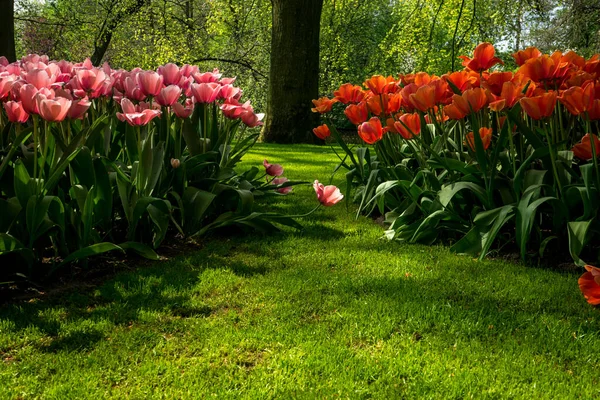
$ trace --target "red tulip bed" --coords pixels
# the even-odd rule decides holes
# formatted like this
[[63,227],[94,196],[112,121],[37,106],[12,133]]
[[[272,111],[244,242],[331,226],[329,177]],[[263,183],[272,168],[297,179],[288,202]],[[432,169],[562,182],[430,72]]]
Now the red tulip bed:
[[[328,123],[314,129],[314,133],[321,138],[333,137],[345,152],[340,158],[342,166],[347,169],[347,199],[353,187],[360,212],[367,214],[378,212],[385,215],[386,235],[389,239],[430,244],[440,240],[452,245],[452,250],[482,258],[493,252],[514,248],[525,261],[569,257],[588,270],[580,279],[580,286],[590,304],[600,304],[600,269],[596,268],[600,248],[598,244],[600,195],[600,176],[598,162],[600,150],[600,55],[586,59],[573,52],[544,54],[534,47],[512,54],[518,67],[515,71],[502,71],[493,45],[485,43],[478,45],[472,57],[462,56],[464,69],[438,77],[422,72],[394,77],[374,76],[364,82],[364,87],[345,83],[329,98],[315,99],[313,111],[323,114]],[[370,146],[353,149],[342,138],[328,116],[333,107],[343,107],[346,117],[356,126],[359,137]]]
[[[301,228],[294,216],[252,211],[255,198],[287,194],[295,183],[282,176],[283,168],[266,160],[261,168],[253,167],[240,174],[233,169],[258,138],[256,130],[247,130],[261,125],[262,114],[256,114],[249,102],[241,103],[242,90],[233,85],[235,78],[223,78],[217,70],[202,73],[195,66],[167,64],[154,71],[112,69],[106,64],[99,69],[87,61],[76,64],[65,61],[53,62],[44,56],[30,55],[13,64],[0,57],[0,258],[3,280],[17,274],[38,280],[67,263],[110,251],[132,251],[151,259],[159,258],[155,251],[169,233],[192,239],[214,229],[233,226],[268,232],[282,225]],[[320,205],[333,205],[342,198],[336,187],[324,187],[316,181],[314,186]]]

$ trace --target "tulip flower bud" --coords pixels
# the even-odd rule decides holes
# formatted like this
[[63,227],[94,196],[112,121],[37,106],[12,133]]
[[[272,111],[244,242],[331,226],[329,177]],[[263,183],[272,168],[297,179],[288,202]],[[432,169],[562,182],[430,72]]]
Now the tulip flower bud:
[[170,161],[171,165],[174,169],[176,169],[180,167],[181,163],[179,159],[172,158]]

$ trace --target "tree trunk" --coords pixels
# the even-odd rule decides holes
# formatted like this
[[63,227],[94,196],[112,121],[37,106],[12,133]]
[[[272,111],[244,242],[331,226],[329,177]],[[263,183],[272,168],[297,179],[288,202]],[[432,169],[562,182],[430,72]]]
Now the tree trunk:
[[318,98],[319,58],[319,40],[320,22],[323,0],[272,0],[272,33],[267,114],[262,139],[267,142],[286,143],[308,142],[313,143],[319,141],[311,131],[319,122],[319,115],[311,112],[312,100]]
[[16,57],[14,33],[14,0],[0,0],[0,56],[4,56],[11,62],[16,61]]

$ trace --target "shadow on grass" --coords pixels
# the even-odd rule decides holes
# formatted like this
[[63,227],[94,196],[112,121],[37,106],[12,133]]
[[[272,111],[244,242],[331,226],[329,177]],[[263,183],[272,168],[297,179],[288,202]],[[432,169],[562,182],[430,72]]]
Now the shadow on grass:
[[[90,351],[99,342],[105,340],[107,334],[89,323],[109,323],[116,326],[126,326],[142,322],[142,314],[155,312],[178,318],[210,318],[218,315],[218,308],[196,303],[201,300],[194,289],[203,283],[202,273],[207,270],[227,270],[239,277],[247,279],[281,269],[291,270],[285,277],[285,288],[302,288],[301,295],[292,296],[284,290],[270,300],[306,308],[307,312],[324,311],[323,296],[334,298],[336,308],[345,309],[351,314],[358,314],[362,311],[355,305],[374,300],[385,304],[385,312],[397,319],[401,329],[408,311],[423,318],[422,325],[432,327],[419,333],[436,335],[436,323],[429,309],[439,304],[439,319],[459,324],[468,321],[477,324],[484,320],[491,325],[502,325],[502,331],[514,336],[516,331],[523,328],[523,321],[535,321],[542,314],[561,320],[575,331],[591,334],[600,330],[600,320],[581,327],[581,320],[587,312],[583,303],[581,313],[573,314],[574,301],[562,302],[548,296],[548,300],[537,299],[528,294],[528,298],[518,298],[518,290],[527,291],[522,285],[516,292],[503,292],[487,283],[482,285],[482,274],[490,274],[487,282],[507,276],[486,268],[459,267],[458,271],[464,279],[409,279],[403,276],[367,276],[350,268],[340,276],[338,271],[331,275],[324,265],[283,266],[276,261],[277,266],[266,262],[246,263],[233,258],[232,254],[246,253],[264,260],[280,260],[277,244],[287,234],[264,236],[273,246],[261,246],[247,238],[213,238],[203,249],[148,268],[122,274],[98,288],[95,292],[71,293],[55,298],[29,303],[8,305],[0,309],[0,319],[10,320],[15,326],[9,330],[20,333],[33,327],[49,338],[37,346],[43,352],[67,352]],[[341,237],[344,233],[320,226],[305,230],[304,234],[320,239],[336,236]],[[526,269],[514,269],[516,275],[526,275],[523,280],[528,281],[534,271]],[[389,250],[389,246],[364,245],[370,251]],[[342,324],[334,329],[346,329]],[[378,318],[376,313],[368,318]],[[314,285],[302,286],[313,281]],[[353,315],[353,320],[361,319]]]

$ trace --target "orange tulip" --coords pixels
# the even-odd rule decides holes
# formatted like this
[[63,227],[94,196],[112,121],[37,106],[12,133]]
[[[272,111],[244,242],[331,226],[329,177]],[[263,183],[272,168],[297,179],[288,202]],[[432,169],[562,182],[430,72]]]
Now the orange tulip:
[[362,101],[365,96],[365,94],[360,86],[349,84],[351,83],[345,83],[336,91],[334,91],[335,99],[336,99],[344,104],[353,103],[358,103]]
[[323,140],[330,136],[331,132],[326,124],[323,124],[313,129],[313,133],[319,138]]
[[557,92],[551,91],[538,96],[530,97],[524,97],[519,101],[524,111],[532,118],[536,120],[551,116],[555,107],[557,99]]
[[402,98],[402,102],[406,112],[411,112],[415,109],[414,108],[410,100],[411,95],[415,93],[418,89],[417,85],[413,83],[411,83],[407,85],[400,91],[400,94]]
[[587,84],[584,88],[578,87],[572,87],[564,91],[559,98],[560,101],[572,115],[579,115],[592,108],[593,104],[594,88],[594,84]]
[[561,62],[566,62],[575,66],[580,69],[584,67],[586,65],[586,61],[585,58],[577,54],[576,52],[572,51],[568,51],[568,52],[561,56]]
[[[493,129],[489,128],[483,127],[479,129],[479,134],[481,138],[484,150],[487,150],[491,143]],[[466,142],[473,151],[476,149],[474,136],[474,132],[469,132],[466,136]]]
[[451,73],[442,76],[446,81],[450,81],[453,85],[461,91],[461,92],[468,89],[479,86],[479,77],[471,71],[459,71]]
[[526,61],[530,59],[535,58],[542,56],[542,52],[535,47],[529,47],[529,48],[517,52],[513,54],[512,55],[517,65],[519,66],[523,65]]
[[600,269],[586,264],[585,268],[587,272],[586,272],[579,278],[578,283],[581,291],[585,298],[589,304],[596,305],[600,304]]
[[504,83],[512,80],[513,76],[513,72],[494,72],[489,74],[487,78],[481,82],[481,86],[489,91],[496,96],[500,96]]
[[394,122],[394,127],[397,132],[405,139],[409,140],[420,134],[421,128],[421,124],[420,117],[418,113],[414,113],[410,114],[404,114],[400,116],[399,121]]
[[[388,104],[388,96],[386,93],[381,95],[371,96],[367,98],[367,105],[369,110],[372,114],[377,116],[381,115],[382,111],[387,110]],[[383,110],[382,107],[382,101],[383,103]]]
[[598,54],[593,55],[590,59],[586,61],[586,63],[583,68],[584,71],[591,74],[596,74],[596,76],[600,76],[600,55]]
[[600,99],[595,99],[591,106],[591,107],[588,111],[588,118],[591,120],[600,120]]
[[522,92],[523,88],[520,86],[512,82],[504,82],[500,96],[497,96],[495,100],[489,104],[489,108],[494,111],[498,112],[505,108],[512,108],[518,101],[518,100],[524,96]]
[[469,58],[466,56],[459,56],[463,61],[462,65],[469,69],[477,72],[481,72],[487,70],[493,66],[497,64],[504,64],[499,58],[495,57],[495,49],[491,43],[481,43],[476,47],[474,51],[473,58]]
[[329,112],[331,110],[334,103],[338,102],[338,100],[334,98],[335,99],[330,99],[326,97],[322,97],[320,98],[312,101],[315,106],[315,107],[310,109],[314,112],[318,112],[322,114]]
[[561,62],[562,53],[558,52],[554,52],[551,56],[545,55],[527,60],[519,69],[516,73],[526,77],[536,82],[550,81],[564,78],[568,71],[569,67],[569,62]]
[[364,101],[356,105],[352,104],[348,105],[345,110],[344,113],[347,117],[353,124],[358,125],[364,122],[368,119],[369,111],[368,113],[367,105]]
[[434,107],[436,103],[436,90],[434,86],[430,85],[426,85],[418,88],[417,91],[409,96],[409,100],[414,107],[422,112],[426,112]]
[[586,83],[591,82],[595,79],[595,75],[589,73],[582,70],[573,70],[569,75],[569,76],[563,84],[563,88],[567,89],[571,87],[577,87],[577,86],[581,87],[585,86]]
[[377,95],[385,93],[393,92],[395,91],[396,83],[391,76],[386,78],[381,75],[374,75],[369,79],[364,82],[364,85],[370,89],[373,93],[373,94]]
[[454,116],[461,115],[465,116],[473,112],[477,112],[487,105],[488,99],[486,91],[480,88],[475,88],[464,91],[462,95],[454,95],[452,105],[456,106],[456,111],[452,106],[450,110],[447,110],[448,106],[445,107],[446,113],[451,119],[461,119]]
[[373,144],[380,140],[383,136],[386,130],[382,126],[380,119],[376,117],[372,117],[369,121],[365,122],[358,126],[358,134],[365,142],[369,144]]
[[[588,132],[582,139],[580,143],[574,145],[572,149],[574,155],[580,159],[587,161],[593,159],[593,151],[595,151],[596,157],[600,156],[600,141],[596,135],[590,135]],[[594,143],[594,149],[592,149],[592,139]]]
[[458,107],[454,104],[447,104],[443,109],[444,115],[453,120],[459,120],[465,118],[468,113],[463,111],[465,110],[463,109]]
[[414,83],[419,87],[426,85],[430,83],[435,79],[438,78],[434,75],[429,75],[428,73],[424,72],[419,72],[414,74]]

